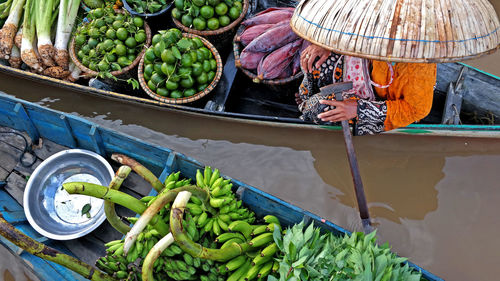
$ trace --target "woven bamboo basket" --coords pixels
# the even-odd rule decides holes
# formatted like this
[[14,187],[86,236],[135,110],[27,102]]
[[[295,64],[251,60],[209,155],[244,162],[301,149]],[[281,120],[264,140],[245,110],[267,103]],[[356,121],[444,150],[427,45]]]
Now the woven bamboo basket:
[[338,53],[372,59],[399,62],[445,62],[460,61],[476,57],[493,52],[500,46],[500,24],[494,8],[487,0],[462,0],[458,1],[438,0],[337,0],[333,1],[315,0],[302,0],[297,7],[291,21],[291,25],[294,31],[306,40]]
[[239,17],[235,20],[225,27],[214,30],[205,30],[201,31],[184,26],[180,21],[172,17],[174,24],[185,33],[195,34],[206,38],[219,50],[224,48],[231,41],[233,37],[236,32],[238,26],[242,21],[246,15],[248,11],[249,7],[249,0],[243,0],[243,4],[242,11]]
[[[129,78],[134,75],[128,75],[128,72],[135,68],[139,63],[146,50],[151,43],[152,38],[150,26],[144,21],[144,31],[145,29],[147,39],[146,40],[142,50],[137,56],[135,60],[128,66],[118,71],[114,71],[110,72],[114,77]],[[82,70],[82,77],[87,78],[97,77],[99,73],[90,69],[85,66],[78,60],[76,46],[75,42],[75,38],[73,37],[70,43],[69,52],[70,57],[73,62]]]
[[141,57],[138,69],[138,79],[141,87],[148,95],[154,99],[170,104],[183,104],[193,102],[202,98],[209,94],[216,86],[222,76],[223,66],[222,60],[219,53],[215,47],[206,39],[200,36],[193,34],[183,33],[183,37],[192,38],[196,37],[200,39],[203,43],[212,53],[216,61],[217,65],[216,74],[214,78],[210,84],[202,91],[197,93],[192,96],[188,97],[178,98],[176,99],[158,95],[148,87],[143,75],[144,65],[144,60],[145,54]]
[[237,39],[241,34],[244,30],[244,28],[240,27],[237,32],[233,39],[233,49],[235,60],[235,65],[247,76],[254,82],[263,84],[276,91],[285,91],[292,90],[296,91],[301,78],[303,77],[303,73],[300,71],[294,75],[286,78],[278,79],[268,79],[260,80],[257,76],[257,74],[245,68],[241,67],[240,56],[243,47],[241,43]]

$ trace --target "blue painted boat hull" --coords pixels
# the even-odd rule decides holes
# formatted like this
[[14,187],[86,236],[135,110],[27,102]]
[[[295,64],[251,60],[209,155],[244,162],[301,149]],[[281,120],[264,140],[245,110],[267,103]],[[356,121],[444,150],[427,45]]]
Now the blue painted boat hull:
[[[143,164],[163,180],[169,174],[174,171],[180,171],[184,177],[195,178],[196,170],[204,168],[202,164],[191,158],[166,148],[144,142],[140,140],[99,126],[82,118],[53,110],[0,93],[0,126],[5,126],[27,132],[34,141],[41,137],[71,148],[81,148],[90,150],[109,158],[114,153],[122,153],[134,158]],[[314,221],[315,225],[339,235],[343,235],[350,232],[311,213],[235,179],[231,179],[244,203],[258,215],[273,214],[277,216],[283,224],[290,225],[304,220],[308,222]],[[27,234],[35,238],[42,239],[27,223],[21,208],[18,206],[14,215],[8,218],[9,222],[14,223]],[[442,279],[423,269],[414,264],[409,263],[411,267],[422,272],[423,276],[428,280],[435,281]],[[49,272],[54,265],[48,262],[40,263],[35,264],[36,271]],[[10,204],[8,196],[0,191],[0,200],[5,204]],[[58,268],[58,274],[74,274],[63,268]],[[45,277],[41,280],[62,280],[59,278],[49,278]],[[52,241],[54,248],[61,248],[56,242]],[[0,211],[5,212],[9,207],[0,207]]]

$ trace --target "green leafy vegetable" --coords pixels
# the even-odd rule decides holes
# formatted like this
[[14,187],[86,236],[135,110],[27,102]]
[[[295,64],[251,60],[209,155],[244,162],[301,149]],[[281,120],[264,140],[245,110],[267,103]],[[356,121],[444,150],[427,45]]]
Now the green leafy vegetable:
[[89,218],[91,217],[89,211],[90,213],[91,207],[91,205],[87,203],[88,204],[85,204],[82,208],[81,213],[82,217],[84,215],[86,215],[88,219]]

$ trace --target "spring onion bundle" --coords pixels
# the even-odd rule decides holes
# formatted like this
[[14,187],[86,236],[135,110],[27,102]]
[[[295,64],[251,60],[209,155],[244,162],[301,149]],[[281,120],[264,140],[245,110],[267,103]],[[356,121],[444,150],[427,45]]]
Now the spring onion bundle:
[[19,22],[21,18],[23,10],[23,6],[26,0],[14,0],[10,8],[10,12],[8,17],[4,24],[3,28],[0,31],[0,58],[10,59],[9,58],[14,42],[14,38],[16,34],[18,27]]

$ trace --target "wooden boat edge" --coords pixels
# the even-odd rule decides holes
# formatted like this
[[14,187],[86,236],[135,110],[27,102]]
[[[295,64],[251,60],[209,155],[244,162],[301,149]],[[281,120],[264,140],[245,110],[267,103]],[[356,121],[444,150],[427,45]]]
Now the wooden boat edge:
[[[124,153],[135,158],[155,173],[164,176],[174,170],[182,170],[186,177],[195,177],[196,168],[201,168],[202,164],[192,158],[163,147],[145,142],[136,138],[108,129],[101,128],[96,124],[83,118],[43,107],[39,105],[1,94],[0,101],[0,125],[10,127],[27,132],[32,139],[37,140],[40,136],[69,147],[76,147],[88,149],[107,157],[112,153]],[[240,194],[242,200],[254,210],[258,215],[263,213],[263,201],[269,205],[267,210],[271,209],[287,224],[305,219],[307,222],[314,221],[316,225],[338,234],[348,233],[350,232],[320,217],[249,185],[237,180],[227,177],[239,186],[237,193]],[[430,281],[444,280],[408,261],[410,266],[422,272],[423,276]],[[147,153],[144,156],[141,152]]]

